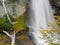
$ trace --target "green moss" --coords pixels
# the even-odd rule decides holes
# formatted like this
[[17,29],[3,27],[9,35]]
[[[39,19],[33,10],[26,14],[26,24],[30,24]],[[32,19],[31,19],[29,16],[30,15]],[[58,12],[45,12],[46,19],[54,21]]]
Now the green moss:
[[2,17],[1,19],[0,17],[0,32],[2,32],[4,30],[9,32],[11,28],[12,25],[7,21],[6,17]]
[[16,23],[17,22],[14,26],[15,30],[22,30],[26,28],[25,22],[24,19],[24,15],[22,15],[15,19]]

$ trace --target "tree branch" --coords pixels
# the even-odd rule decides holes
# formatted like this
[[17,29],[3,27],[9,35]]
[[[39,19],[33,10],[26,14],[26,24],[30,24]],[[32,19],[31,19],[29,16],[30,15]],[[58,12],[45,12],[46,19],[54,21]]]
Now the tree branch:
[[7,16],[9,22],[12,24],[12,22],[9,16],[6,8],[4,2],[4,0],[2,0],[2,4],[5,12]]
[[3,30],[4,33],[11,38],[13,36],[11,35],[7,32]]

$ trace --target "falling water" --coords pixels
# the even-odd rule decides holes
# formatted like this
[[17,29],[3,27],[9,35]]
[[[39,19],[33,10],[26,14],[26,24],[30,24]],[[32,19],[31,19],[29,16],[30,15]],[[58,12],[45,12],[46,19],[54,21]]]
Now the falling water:
[[50,29],[48,25],[48,23],[54,21],[53,14],[49,1],[50,0],[30,0],[29,5],[30,6],[26,9],[28,10],[27,13],[28,11],[26,18],[26,23],[29,28],[30,32],[30,33],[32,36],[34,40],[33,41],[38,45],[44,45],[46,44],[42,43],[44,41],[40,41],[40,38],[38,37],[41,37],[40,31],[38,31],[42,29],[40,28],[48,29],[49,30]]

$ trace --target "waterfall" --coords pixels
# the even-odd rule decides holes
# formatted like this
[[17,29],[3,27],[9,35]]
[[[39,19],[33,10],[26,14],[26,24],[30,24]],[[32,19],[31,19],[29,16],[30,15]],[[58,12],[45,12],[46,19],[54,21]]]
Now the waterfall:
[[49,2],[49,0],[30,0],[28,4],[30,6],[26,6],[28,7],[27,10],[26,23],[29,28],[30,32],[30,34],[32,37],[34,42],[38,45],[45,45],[43,42],[45,41],[40,41],[40,38],[38,38],[42,36],[41,35],[39,29],[40,31],[42,27],[43,28],[49,30],[50,30],[49,25],[48,27],[48,23],[54,21],[53,12]]

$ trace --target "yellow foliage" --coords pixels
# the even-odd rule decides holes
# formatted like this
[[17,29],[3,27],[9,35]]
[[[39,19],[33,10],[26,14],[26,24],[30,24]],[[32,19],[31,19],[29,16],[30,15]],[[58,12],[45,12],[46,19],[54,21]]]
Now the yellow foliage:
[[25,29],[26,27],[24,19],[24,18],[23,14],[22,16],[20,16],[14,20],[18,23],[14,24],[14,30],[17,31]]
[[54,16],[56,20],[55,20],[58,25],[60,25],[60,16]]
[[19,23],[16,23],[14,26],[14,30],[16,31],[23,30],[23,28],[24,26]]

